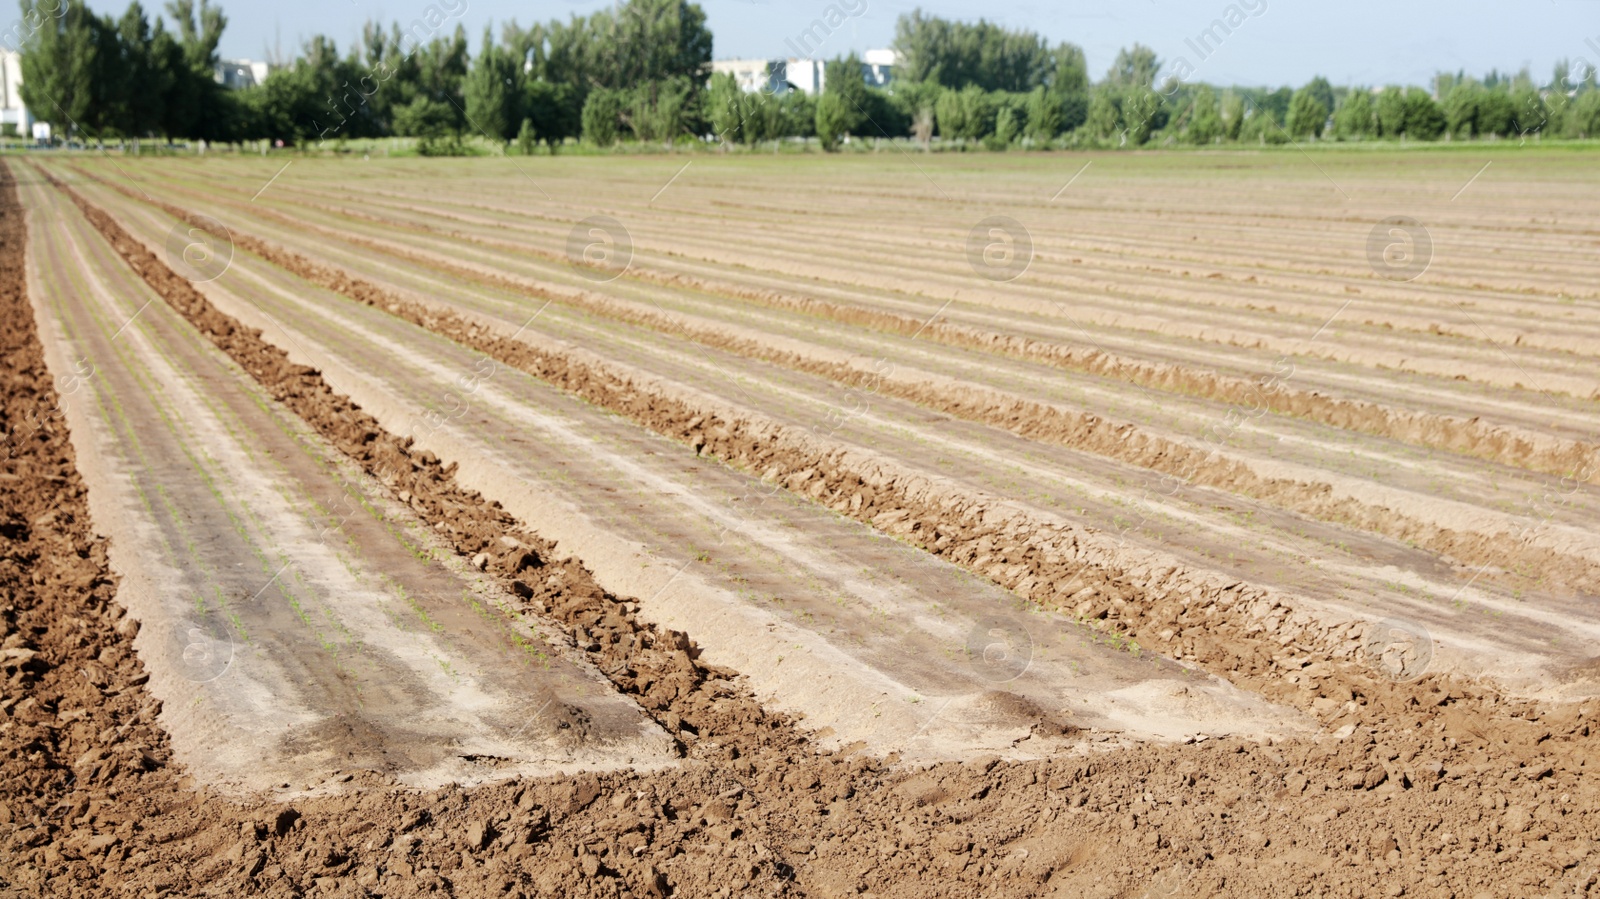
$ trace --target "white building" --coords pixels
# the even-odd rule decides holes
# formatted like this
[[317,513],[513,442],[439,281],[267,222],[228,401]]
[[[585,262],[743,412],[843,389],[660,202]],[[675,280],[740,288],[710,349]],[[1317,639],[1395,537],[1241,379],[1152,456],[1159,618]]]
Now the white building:
[[820,60],[805,58],[792,58],[785,61],[786,75],[790,88],[805,93],[814,95],[822,93],[825,81],[825,63]]
[[[752,92],[763,90],[780,95],[792,89],[814,95],[821,93],[825,86],[826,62],[820,59],[791,57],[786,59],[737,59],[713,61],[713,72],[733,74],[743,91]],[[898,64],[898,53],[891,49],[866,50],[861,63],[863,82],[872,87],[886,87],[892,82],[894,69]]]
[[891,83],[895,69],[899,64],[899,53],[892,49],[867,50],[862,58],[864,79],[869,86],[886,87]]
[[229,89],[241,89],[262,84],[268,76],[270,69],[268,62],[241,59],[237,60],[221,60],[217,63],[213,80]]
[[[34,121],[23,103],[20,93],[22,81],[19,52],[11,50],[0,50],[0,125],[11,126],[17,134],[24,137],[32,135],[36,129]],[[48,125],[41,122],[46,130],[44,136],[48,137]]]
[[733,59],[712,62],[713,73],[732,75],[743,92],[750,93],[764,91],[776,94],[786,92],[786,82],[784,60],[750,59]]

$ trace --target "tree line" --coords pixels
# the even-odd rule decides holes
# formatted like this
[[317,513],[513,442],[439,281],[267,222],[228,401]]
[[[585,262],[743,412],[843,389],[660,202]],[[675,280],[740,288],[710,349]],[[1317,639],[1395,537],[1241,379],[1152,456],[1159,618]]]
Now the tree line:
[[417,137],[423,153],[460,153],[475,135],[526,154],[580,140],[596,145],[697,140],[751,144],[796,137],[815,138],[828,149],[851,137],[911,138],[999,148],[1011,146],[1279,143],[1316,139],[1462,139],[1493,136],[1600,137],[1600,97],[1592,67],[1576,73],[1563,62],[1544,86],[1527,74],[1439,75],[1432,86],[1336,87],[1320,76],[1298,88],[1215,87],[1162,76],[1161,60],[1141,44],[1120,51],[1102,80],[1092,82],[1082,48],[984,21],[960,23],[916,11],[899,17],[893,44],[901,60],[888,87],[868,86],[854,54],[829,61],[821,94],[744,92],[731,75],[711,73],[712,35],[700,5],[682,0],[628,0],[611,9],[523,27],[514,21],[484,32],[473,54],[462,26],[448,30],[453,3],[409,25],[368,22],[358,43],[342,52],[325,36],[311,39],[291,63],[275,67],[262,84],[228,91],[214,79],[226,16],[207,0],[167,0],[165,18],[151,19],[136,0],[121,17],[93,15],[81,0],[21,0],[27,32],[22,45],[23,101],[60,134],[99,140],[155,138],[223,141],[280,140],[289,145],[388,136]]
[[227,22],[222,11],[205,0],[170,0],[166,8],[177,30],[169,31],[161,18],[153,26],[136,0],[120,18],[93,15],[81,0],[21,0],[21,27],[26,31],[21,49],[21,99],[37,118],[50,122],[59,133],[124,137],[167,135],[201,138],[225,136],[215,126],[232,99],[214,80],[217,46]]

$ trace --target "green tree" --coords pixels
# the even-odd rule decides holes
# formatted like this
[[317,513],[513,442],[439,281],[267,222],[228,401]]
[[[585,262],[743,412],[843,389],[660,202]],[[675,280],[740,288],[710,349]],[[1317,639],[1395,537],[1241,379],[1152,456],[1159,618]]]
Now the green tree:
[[229,138],[233,123],[234,99],[214,78],[218,58],[217,47],[228,22],[220,7],[203,0],[197,6],[193,0],[169,0],[165,8],[177,25],[181,60],[168,60],[172,80],[165,110],[164,130],[170,135],[216,140]]
[[1285,86],[1270,92],[1262,93],[1257,99],[1256,105],[1269,113],[1272,121],[1282,126],[1286,121],[1293,94],[1290,88]]
[[293,91],[295,133],[301,138],[323,141],[357,137],[375,137],[387,132],[390,124],[378,120],[367,98],[368,91],[363,85],[364,67],[354,47],[349,55],[341,57],[332,41],[320,34],[309,42],[303,55],[294,65],[294,78],[289,81]]
[[1025,115],[1015,105],[1007,104],[1001,106],[996,113],[995,127],[992,138],[995,148],[1005,148],[1014,143],[1021,135],[1026,122]]
[[126,78],[117,130],[123,135],[136,138],[152,136],[159,130],[164,114],[166,98],[172,87],[172,74],[163,63],[161,47],[171,40],[160,22],[153,32],[143,8],[136,1],[130,5],[118,24],[119,41]]
[[1332,87],[1326,78],[1319,75],[1315,77],[1302,88],[1309,92],[1316,101],[1320,103],[1326,111],[1331,112],[1337,108],[1336,98]]
[[470,126],[491,140],[505,144],[515,137],[520,115],[521,90],[517,82],[521,72],[514,59],[495,44],[490,32],[486,28],[482,47],[469,72],[463,89],[467,120]]
[[93,80],[96,54],[95,19],[81,0],[65,0],[65,9],[52,5],[46,6],[35,0],[21,0],[23,21],[38,24],[26,36],[21,48],[21,98],[34,115],[50,124],[54,135],[62,138],[74,133],[89,114],[93,97]]
[[1563,90],[1552,90],[1543,98],[1547,118],[1540,131],[1541,135],[1563,137],[1572,136],[1568,128],[1572,110],[1572,99]]
[[1335,133],[1340,139],[1357,140],[1373,136],[1377,133],[1377,125],[1370,91],[1364,88],[1353,88],[1347,95],[1343,103],[1335,113],[1334,122]]
[[861,61],[853,54],[846,58],[832,60],[825,66],[823,94],[817,99],[815,111],[815,132],[825,149],[833,149],[844,135],[859,133],[867,124],[867,89],[861,73]]
[[1582,138],[1600,137],[1600,90],[1591,88],[1579,92],[1572,102],[1567,115],[1566,132],[1571,136]]
[[1086,57],[1081,47],[1068,43],[1061,43],[1054,52],[1054,69],[1047,86],[1057,94],[1065,97],[1080,94],[1086,94],[1089,88],[1089,81]]
[[1043,143],[1052,140],[1063,131],[1062,122],[1062,99],[1052,90],[1040,85],[1028,94],[1026,110],[1026,134],[1032,140]]
[[1549,107],[1537,88],[1530,84],[1514,88],[1511,95],[1512,113],[1508,134],[1524,135],[1542,133],[1549,120]]
[[915,137],[919,142],[926,143],[933,135],[936,105],[940,96],[947,90],[934,82],[897,81],[889,99],[906,123],[907,136]]
[[1149,88],[1135,85],[1118,88],[1108,80],[1093,92],[1088,108],[1086,126],[1092,135],[1104,139],[1116,136],[1120,145],[1130,143],[1138,147],[1147,142],[1153,132],[1165,126],[1168,118],[1168,113],[1160,95]]
[[545,36],[563,44],[552,48],[544,59],[548,69],[554,61],[567,72],[543,72],[549,80],[562,80],[560,75],[575,74],[596,85],[614,88],[632,88],[679,78],[686,79],[696,91],[703,90],[709,78],[713,37],[706,25],[706,16],[700,5],[682,0],[629,0],[614,9],[598,11],[585,20],[575,20],[566,35],[554,22]]
[[1550,84],[1552,90],[1564,92],[1576,86],[1572,84],[1570,79],[1571,71],[1570,60],[1564,58],[1556,61],[1553,65],[1552,78]]
[[1119,106],[1122,132],[1128,142],[1140,147],[1148,141],[1152,132],[1165,126],[1167,119],[1165,107],[1159,94],[1148,87],[1131,86],[1126,89],[1120,101]]
[[912,116],[889,92],[873,87],[866,87],[863,93],[863,118],[859,130],[863,136],[882,137],[907,137],[911,136]]
[[347,76],[335,46],[327,37],[318,35],[310,40],[293,66],[273,71],[267,79],[256,110],[261,120],[256,124],[270,136],[297,142],[330,139],[346,134],[352,108],[339,102],[341,80]]
[[1445,115],[1447,132],[1454,137],[1470,138],[1477,130],[1477,119],[1484,91],[1481,85],[1472,80],[1456,81],[1443,95],[1444,99],[1442,106]]
[[367,60],[373,77],[380,81],[370,104],[381,120],[381,131],[403,136],[423,138],[424,152],[457,152],[459,141],[447,137],[458,137],[465,126],[463,86],[470,66],[464,30],[459,25],[452,37],[435,37],[425,44],[411,45],[396,24],[387,37],[376,38],[370,28],[366,34]]
[[1025,30],[1010,30],[981,19],[975,23],[953,21],[926,15],[920,9],[898,17],[893,47],[901,54],[900,79],[914,82],[931,81],[956,90],[974,84],[988,91],[1026,92],[1049,81],[1064,64],[1070,67],[1072,61],[1061,57],[1065,45],[1053,52],[1039,34]]
[[1210,86],[1202,84],[1197,87],[1191,107],[1192,112],[1185,135],[1189,142],[1198,145],[1212,144],[1222,137],[1224,130],[1224,124],[1214,92]]
[[961,90],[947,90],[940,97],[935,108],[936,120],[940,135],[947,139],[956,138],[967,140],[977,140],[993,132],[997,110],[992,102],[989,94],[977,85],[970,85]]
[[1223,137],[1230,141],[1239,139],[1246,114],[1244,99],[1237,93],[1231,89],[1224,94],[1221,113],[1223,124]]
[[644,83],[632,92],[632,102],[626,117],[627,124],[640,141],[670,144],[687,133],[696,113],[693,103],[696,95],[690,79],[683,76],[676,76],[662,80]]
[[838,94],[824,93],[817,98],[815,106],[815,133],[825,150],[833,150],[844,135],[850,132],[856,119],[854,110],[849,108],[844,98]]
[[817,99],[801,91],[789,91],[777,99],[777,115],[783,135],[809,138],[816,135],[816,111]]
[[126,123],[129,100],[128,90],[131,74],[131,60],[124,55],[117,22],[109,16],[90,18],[89,25],[90,39],[93,45],[90,73],[90,104],[83,118],[79,119],[78,124],[86,134],[101,139],[119,134],[126,134],[121,127]]
[[1288,143],[1289,137],[1283,126],[1283,122],[1278,121],[1272,109],[1264,106],[1256,106],[1249,111],[1241,127],[1239,141],[1246,143],[1276,145]]
[[621,132],[621,121],[627,106],[626,93],[615,89],[599,88],[590,92],[583,106],[581,116],[583,139],[600,147],[609,147],[616,143]]
[[582,103],[575,88],[569,84],[552,82],[536,79],[529,79],[525,81],[522,107],[524,118],[530,120],[536,137],[546,143],[553,153],[567,138],[578,138],[582,132]]
[[1404,90],[1398,86],[1390,85],[1377,95],[1375,105],[1375,113],[1380,135],[1384,137],[1397,137],[1405,132],[1406,107]]
[[1308,86],[1295,92],[1289,108],[1285,128],[1292,138],[1320,137],[1330,110],[1318,99],[1316,93]]
[[744,122],[746,113],[743,93],[732,73],[717,73],[712,76],[706,94],[707,118],[714,136],[724,143],[730,144],[743,140]]
[[1404,132],[1408,137],[1419,140],[1430,141],[1438,139],[1444,131],[1446,124],[1444,112],[1427,91],[1421,88],[1412,87],[1406,91],[1404,98],[1405,114]]
[[939,136],[947,140],[954,140],[964,135],[968,130],[966,119],[966,108],[961,100],[959,91],[947,90],[939,96],[935,104],[935,119]]
[[741,130],[741,140],[749,146],[762,141],[780,138],[788,134],[785,130],[786,122],[779,99],[765,90],[744,95],[742,99],[744,118]]
[[1109,86],[1100,86],[1092,92],[1084,128],[1094,136],[1103,139],[1109,138],[1118,133],[1120,126],[1120,111],[1117,94]]
[[1513,121],[1516,112],[1509,81],[1503,81],[1493,88],[1485,90],[1478,105],[1475,127],[1475,133],[1482,135],[1505,135],[1513,132]]
[[1105,83],[1112,87],[1123,88],[1141,87],[1148,90],[1154,87],[1154,79],[1160,68],[1160,60],[1152,49],[1136,42],[1131,48],[1121,49],[1106,77]]
[[[845,105],[859,117],[866,115],[868,90],[863,77],[863,67],[859,56],[853,53],[846,57],[833,59],[824,66],[824,93],[838,94],[845,101]],[[852,132],[863,128],[868,124],[858,119],[851,124]]]
[[1082,126],[1086,122],[1090,98],[1088,91],[1064,95],[1061,100],[1062,119],[1061,130],[1067,132],[1072,131]]
[[404,54],[400,47],[400,36],[397,23],[393,32],[386,32],[381,24],[371,19],[363,24],[358,50],[358,68],[363,71],[354,86],[362,95],[364,104],[380,135],[393,134],[392,122],[396,105],[399,70],[404,61]]
[[400,135],[420,138],[426,155],[430,155],[428,150],[453,141],[457,133],[457,111],[444,102],[419,94],[408,104],[395,110],[392,129]]
[[1086,58],[1083,50],[1078,46],[1068,43],[1062,43],[1055,50],[1055,70],[1048,85],[1051,94],[1056,97],[1060,115],[1057,133],[1071,131],[1083,125],[1086,119],[1090,100],[1090,88]]

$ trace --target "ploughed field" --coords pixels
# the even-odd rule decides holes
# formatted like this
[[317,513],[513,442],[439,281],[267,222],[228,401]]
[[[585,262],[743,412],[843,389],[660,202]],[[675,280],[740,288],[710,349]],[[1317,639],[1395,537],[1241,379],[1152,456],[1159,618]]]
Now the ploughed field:
[[94,155],[9,159],[0,218],[6,357],[0,808],[0,886],[17,894],[229,890],[279,895],[848,895],[1566,895],[1600,889],[1595,777],[1600,575],[1600,175],[1586,154],[1509,147],[1395,152],[791,157],[128,160]]

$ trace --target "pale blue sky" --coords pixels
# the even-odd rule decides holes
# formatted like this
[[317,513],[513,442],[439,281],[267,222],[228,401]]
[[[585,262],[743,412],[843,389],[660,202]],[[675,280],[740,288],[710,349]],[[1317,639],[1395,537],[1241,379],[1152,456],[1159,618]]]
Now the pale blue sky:
[[[1563,57],[1600,63],[1600,0],[1259,0],[1241,0],[1242,23],[1203,60],[1189,45],[1233,4],[1224,0],[1081,0],[1067,3],[1026,0],[1004,4],[957,0],[700,0],[715,35],[715,57],[793,55],[785,46],[831,5],[861,10],[827,38],[817,55],[827,56],[888,45],[897,16],[918,7],[945,17],[996,21],[1041,32],[1052,41],[1069,40],[1085,48],[1093,77],[1101,78],[1119,48],[1139,40],[1153,47],[1165,62],[1185,57],[1195,69],[1189,80],[1226,84],[1300,84],[1319,73],[1337,84],[1426,83],[1436,70],[1515,70],[1527,65],[1540,82],[1547,80],[1555,60]],[[532,3],[514,0],[222,0],[231,21],[221,47],[225,56],[260,59],[276,39],[287,53],[315,33],[326,33],[345,49],[367,17],[411,22],[431,3],[445,10],[455,7],[475,46],[485,24],[514,18],[523,23],[585,13],[610,5],[608,0]],[[122,11],[127,0],[89,0],[97,11]],[[147,9],[158,9],[165,0],[146,0]]]

